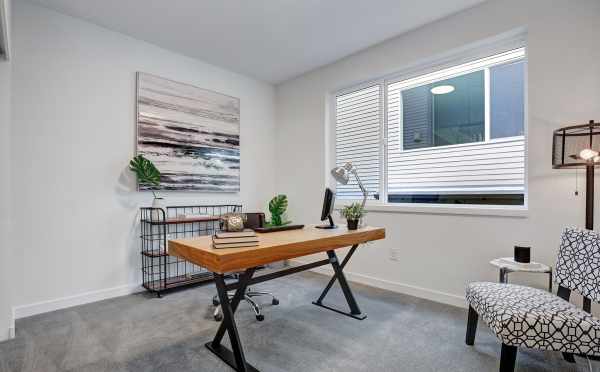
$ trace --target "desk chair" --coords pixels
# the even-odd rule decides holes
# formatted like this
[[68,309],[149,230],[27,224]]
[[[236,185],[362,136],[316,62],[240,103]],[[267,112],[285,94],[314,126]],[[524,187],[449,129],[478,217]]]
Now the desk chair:
[[[244,296],[244,300],[250,305],[255,314],[257,320],[260,321],[264,320],[264,316],[261,312],[261,308],[253,299],[253,297],[267,296],[271,297],[271,301],[272,305],[278,305],[279,301],[272,293],[266,292],[253,291],[250,287],[248,287]],[[251,229],[262,227],[264,227],[265,216],[264,213],[246,213],[247,218],[244,227]],[[214,295],[212,301],[215,308],[213,316],[216,321],[221,321],[223,318],[218,295]],[[231,276],[238,277],[240,273],[233,273]],[[233,293],[229,294],[229,299],[233,298]]]

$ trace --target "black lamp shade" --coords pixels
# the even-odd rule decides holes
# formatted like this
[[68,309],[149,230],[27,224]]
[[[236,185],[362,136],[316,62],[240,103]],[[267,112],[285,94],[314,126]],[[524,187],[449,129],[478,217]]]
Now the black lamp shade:
[[582,150],[592,150],[600,154],[600,123],[596,123],[592,120],[587,124],[569,126],[557,129],[553,133],[553,157],[552,162],[553,168],[576,167],[584,167],[590,165],[596,166],[600,165],[600,158],[596,159],[585,159],[581,157]]
[[586,168],[586,220],[585,225],[586,229],[592,230],[594,225],[593,221],[594,211],[594,172],[596,166],[600,165],[600,124],[590,120],[588,124],[569,126],[557,129],[553,133],[553,158],[552,160],[553,168],[582,167]]

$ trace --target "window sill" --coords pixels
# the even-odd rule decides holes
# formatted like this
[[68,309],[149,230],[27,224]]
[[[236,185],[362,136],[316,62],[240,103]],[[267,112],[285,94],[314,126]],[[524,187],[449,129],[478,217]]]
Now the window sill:
[[[405,203],[389,204],[385,204],[367,203],[365,207],[367,212],[398,213],[411,213],[422,214],[445,215],[463,215],[508,217],[523,218],[527,218],[529,214],[527,206],[504,206],[482,205],[461,205],[439,204],[409,204]],[[336,201],[335,210],[340,209],[346,204],[353,202],[349,199],[344,201]]]

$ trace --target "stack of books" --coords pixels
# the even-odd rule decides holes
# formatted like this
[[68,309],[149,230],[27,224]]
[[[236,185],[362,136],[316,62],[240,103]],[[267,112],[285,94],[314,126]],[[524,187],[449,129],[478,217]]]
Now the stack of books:
[[220,232],[213,235],[213,248],[232,248],[249,247],[258,246],[259,242],[258,237],[254,231],[247,228],[246,230],[238,232]]

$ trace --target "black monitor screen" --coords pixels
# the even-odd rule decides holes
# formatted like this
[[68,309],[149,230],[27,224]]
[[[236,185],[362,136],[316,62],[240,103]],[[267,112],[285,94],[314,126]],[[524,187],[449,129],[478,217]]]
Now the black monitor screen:
[[331,214],[333,210],[335,199],[335,195],[331,189],[327,188],[326,187],[321,218],[322,221],[327,219]]

